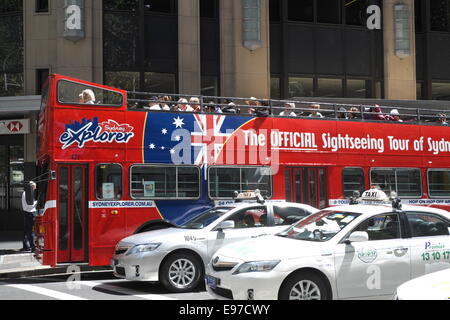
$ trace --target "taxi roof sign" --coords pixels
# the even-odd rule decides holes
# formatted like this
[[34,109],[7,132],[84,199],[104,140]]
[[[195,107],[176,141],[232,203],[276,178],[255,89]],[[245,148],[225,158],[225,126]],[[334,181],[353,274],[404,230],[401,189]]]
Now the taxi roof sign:
[[251,191],[252,190],[246,191],[240,192],[240,193],[237,191],[234,192],[234,200],[237,202],[239,202],[251,200],[255,200],[260,203],[264,203],[264,199],[259,189],[255,189],[257,190]]
[[388,201],[390,200],[386,193],[381,190],[374,188],[363,192],[362,197],[361,195],[361,200],[366,201],[376,201],[383,202]]

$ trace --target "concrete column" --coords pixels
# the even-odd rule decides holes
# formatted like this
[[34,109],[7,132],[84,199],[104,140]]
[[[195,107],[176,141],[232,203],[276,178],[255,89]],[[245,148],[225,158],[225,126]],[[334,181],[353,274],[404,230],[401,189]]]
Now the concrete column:
[[65,15],[64,10],[64,1],[50,1],[49,13],[35,13],[35,1],[24,1],[25,69],[25,94],[36,94],[36,69],[43,68],[49,68],[51,73],[57,73],[78,78],[89,81],[102,82],[103,67],[102,62],[102,49],[103,45],[102,34],[102,1],[85,0],[85,38],[76,42],[68,40],[63,37]]
[[221,49],[221,89],[222,95],[226,96],[270,98],[270,68],[269,23],[269,0],[261,0],[261,33],[262,47],[255,50],[251,51],[243,46],[242,35],[242,0],[220,0]]
[[[384,76],[385,98],[395,100],[416,100],[416,63],[414,9],[414,0],[383,0],[383,9],[384,61]],[[406,4],[409,8],[409,24],[411,52],[410,56],[399,57],[395,55],[395,40],[394,17],[394,5],[399,3]]]
[[199,0],[178,0],[178,15],[179,51],[179,92],[185,94],[200,94],[201,89],[200,40],[200,15]]

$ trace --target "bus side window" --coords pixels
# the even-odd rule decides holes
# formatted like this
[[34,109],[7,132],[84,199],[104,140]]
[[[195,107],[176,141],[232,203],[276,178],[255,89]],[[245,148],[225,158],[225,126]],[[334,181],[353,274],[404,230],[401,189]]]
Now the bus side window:
[[120,200],[122,197],[122,167],[118,164],[101,164],[96,167],[96,196],[98,200]]

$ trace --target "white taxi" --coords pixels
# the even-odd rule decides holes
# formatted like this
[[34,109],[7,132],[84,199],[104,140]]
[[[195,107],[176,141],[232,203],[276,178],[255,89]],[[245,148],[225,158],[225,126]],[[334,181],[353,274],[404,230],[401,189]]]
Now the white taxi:
[[399,300],[450,300],[450,268],[432,273],[409,281],[401,285],[397,290],[396,299]]
[[208,292],[215,298],[224,299],[249,300],[258,299],[268,300],[277,299],[302,300],[393,298],[397,287],[412,278],[450,267],[450,213],[439,209],[417,206],[402,206],[398,198],[391,203],[374,205],[372,200],[388,200],[384,192],[372,189],[364,193],[359,204],[331,207],[307,217],[278,234],[256,240],[252,239],[223,247],[215,253],[207,267],[206,282]]
[[[246,239],[257,238],[270,234],[278,233],[297,221],[319,210],[309,205],[285,202],[274,202],[261,200],[257,202],[243,202],[215,207],[178,226],[167,224],[166,228],[136,234],[122,240],[117,244],[114,255],[110,261],[116,277],[134,281],[160,281],[170,292],[185,292],[193,289],[203,282],[205,265],[210,259],[214,252],[224,245]],[[241,194],[237,198],[243,198]]]

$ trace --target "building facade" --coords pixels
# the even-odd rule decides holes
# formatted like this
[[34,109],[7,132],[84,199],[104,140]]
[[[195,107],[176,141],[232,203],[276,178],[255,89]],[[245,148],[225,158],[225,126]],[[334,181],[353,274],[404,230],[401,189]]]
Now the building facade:
[[[3,0],[0,5],[0,118],[6,127],[13,121],[21,123],[23,128],[17,132],[0,131],[0,213],[20,210],[21,183],[34,177],[36,117],[39,107],[40,88],[49,73],[57,73],[135,91],[142,91],[283,99],[295,97],[406,100],[450,100],[450,0],[175,0]],[[0,217],[0,228],[11,228],[11,218],[4,213]]]

